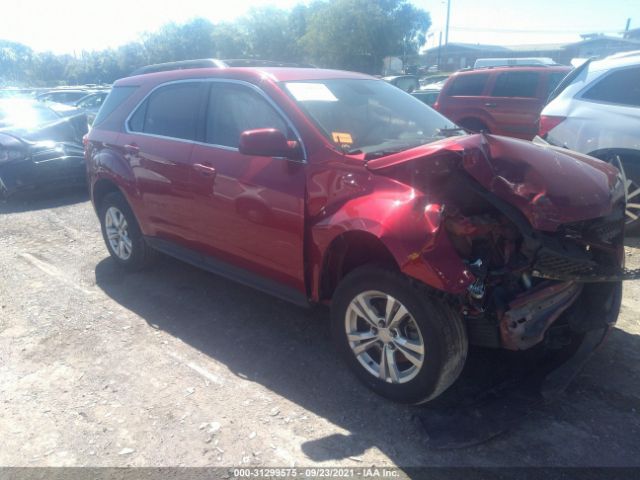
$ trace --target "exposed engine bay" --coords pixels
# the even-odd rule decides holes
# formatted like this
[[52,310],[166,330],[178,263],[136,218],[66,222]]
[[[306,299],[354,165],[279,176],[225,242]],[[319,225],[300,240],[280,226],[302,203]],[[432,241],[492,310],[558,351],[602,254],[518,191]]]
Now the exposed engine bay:
[[[624,220],[623,202],[610,216],[593,221],[567,225],[552,234],[533,230],[519,213],[496,201],[478,187],[467,185],[471,194],[464,199],[449,203],[450,207],[444,211],[444,226],[457,252],[466,262],[470,271],[476,279],[468,288],[468,294],[460,300],[462,313],[468,320],[469,335],[471,343],[517,350],[528,349],[546,340],[550,346],[559,348],[571,342],[571,334],[582,331],[588,324],[568,321],[579,309],[573,307],[579,298],[596,296],[606,302],[590,310],[593,317],[606,318],[606,305],[611,305],[622,280],[639,277],[640,272],[627,271],[621,268]],[[446,187],[458,189],[454,181]]]
[[[470,344],[524,351],[538,344],[559,349],[571,343],[574,338],[591,330],[607,327],[615,322],[620,305],[622,280],[640,279],[640,270],[631,271],[624,268],[624,192],[615,170],[588,157],[581,158],[563,152],[547,151],[541,155],[522,142],[500,137],[478,135],[430,152],[407,163],[391,158],[372,167],[390,170],[391,175],[415,186],[441,205],[441,227],[474,279],[464,294],[452,296],[451,300],[466,319]],[[558,177],[547,174],[551,167]]]

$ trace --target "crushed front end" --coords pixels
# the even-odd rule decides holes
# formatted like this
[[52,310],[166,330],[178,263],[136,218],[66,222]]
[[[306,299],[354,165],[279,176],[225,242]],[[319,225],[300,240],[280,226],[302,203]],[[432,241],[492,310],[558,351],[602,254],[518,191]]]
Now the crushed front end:
[[518,350],[535,348],[557,350],[579,343],[594,331],[601,339],[616,321],[620,307],[623,280],[640,278],[640,272],[624,269],[624,190],[614,168],[601,162],[553,150],[545,150],[526,142],[491,136],[475,135],[446,141],[421,153],[418,149],[401,156],[368,162],[370,169],[410,184],[425,193],[425,198],[441,203],[440,235],[446,235],[465,265],[471,279],[464,293],[449,294],[450,301],[467,320],[467,329],[470,343],[482,346]]

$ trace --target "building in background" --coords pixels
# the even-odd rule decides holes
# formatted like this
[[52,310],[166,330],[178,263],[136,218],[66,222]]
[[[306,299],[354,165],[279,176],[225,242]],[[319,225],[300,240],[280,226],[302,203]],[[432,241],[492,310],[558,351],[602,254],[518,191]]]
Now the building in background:
[[451,42],[440,47],[430,48],[416,58],[418,64],[427,67],[439,65],[441,71],[454,71],[472,66],[478,58],[548,57],[560,64],[569,65],[573,58],[588,58],[592,57],[601,58],[620,52],[636,50],[640,50],[640,29],[634,29],[624,32],[624,37],[610,36],[602,34],[589,34],[581,35],[582,40],[578,42],[558,44],[544,44],[505,46],[476,44],[457,43]]

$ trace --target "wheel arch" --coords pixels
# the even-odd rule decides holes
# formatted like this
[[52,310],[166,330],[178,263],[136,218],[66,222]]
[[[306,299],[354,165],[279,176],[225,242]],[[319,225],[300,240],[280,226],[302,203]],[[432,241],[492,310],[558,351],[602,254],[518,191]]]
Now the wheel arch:
[[588,155],[605,161],[613,156],[617,155],[628,158],[629,157],[635,157],[640,163],[640,150],[631,148],[602,148],[588,153]]
[[323,258],[319,284],[319,300],[330,300],[340,280],[349,273],[358,267],[369,264],[375,264],[398,272],[400,268],[391,252],[380,238],[369,232],[361,230],[354,230],[345,232],[336,236],[329,245],[324,254]]
[[124,195],[123,191],[120,188],[116,183],[116,182],[109,178],[100,178],[95,181],[92,187],[92,191],[91,192],[93,204],[96,211],[99,211],[101,202],[107,194],[114,192],[119,192]]

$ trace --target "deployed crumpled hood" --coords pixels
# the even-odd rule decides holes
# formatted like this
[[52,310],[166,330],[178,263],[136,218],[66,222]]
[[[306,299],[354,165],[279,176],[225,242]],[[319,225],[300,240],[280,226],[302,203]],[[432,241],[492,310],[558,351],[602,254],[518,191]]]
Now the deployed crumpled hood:
[[618,180],[618,172],[613,166],[590,157],[557,147],[537,145],[527,141],[498,136],[479,134],[452,138],[367,162],[367,168],[374,171],[401,165],[408,162],[432,160],[439,171],[462,168],[487,190],[516,207],[528,218],[533,227],[541,230],[554,231],[562,224],[597,218],[609,214],[616,200],[623,195],[622,185]]

